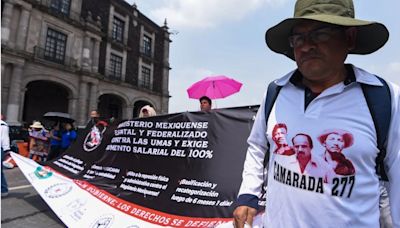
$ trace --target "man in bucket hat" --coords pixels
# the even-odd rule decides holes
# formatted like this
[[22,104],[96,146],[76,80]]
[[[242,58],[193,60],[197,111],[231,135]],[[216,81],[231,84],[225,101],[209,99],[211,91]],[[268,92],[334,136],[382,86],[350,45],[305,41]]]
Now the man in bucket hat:
[[[254,218],[257,214],[258,202],[264,180],[264,154],[269,153],[267,164],[267,193],[266,210],[263,223],[267,227],[379,227],[379,178],[375,171],[375,159],[378,153],[375,127],[360,85],[383,86],[382,82],[374,75],[352,65],[344,63],[348,54],[370,54],[382,47],[388,39],[389,33],[385,26],[380,23],[355,19],[352,0],[298,0],[295,5],[294,17],[284,20],[266,31],[266,43],[270,49],[295,61],[298,68],[274,82],[281,88],[267,121],[265,115],[265,96],[257,115],[248,142],[249,146],[242,175],[243,179],[234,213],[234,227],[244,227],[246,223],[251,226]],[[308,188],[315,177],[302,174],[290,169],[290,165],[286,161],[288,157],[273,153],[275,146],[272,139],[272,128],[277,123],[283,123],[291,130],[288,135],[289,139],[301,131],[317,140],[320,133],[327,129],[344,129],[353,135],[353,146],[346,148],[346,157],[355,167],[352,175],[334,175],[332,183],[325,183],[312,189]],[[392,102],[390,126],[388,136],[386,156],[384,162],[389,181],[389,194],[394,227],[400,227],[400,130],[400,91],[398,86],[388,82]],[[313,156],[323,156],[325,149],[322,145],[315,145]]]

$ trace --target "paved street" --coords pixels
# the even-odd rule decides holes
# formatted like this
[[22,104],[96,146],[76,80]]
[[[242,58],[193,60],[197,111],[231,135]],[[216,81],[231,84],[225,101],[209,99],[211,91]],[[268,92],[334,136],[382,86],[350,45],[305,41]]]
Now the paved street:
[[1,199],[1,227],[4,228],[41,228],[45,227],[50,228],[55,228],[66,227],[57,217],[47,205],[43,199],[37,194],[36,190],[32,187],[18,168],[15,168],[10,170],[4,168],[9,187],[9,195],[6,197]]

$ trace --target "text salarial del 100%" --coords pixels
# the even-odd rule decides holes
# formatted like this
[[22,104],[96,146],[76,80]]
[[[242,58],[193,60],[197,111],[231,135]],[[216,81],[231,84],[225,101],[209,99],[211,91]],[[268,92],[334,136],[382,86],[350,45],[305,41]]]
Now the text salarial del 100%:
[[170,154],[168,149],[164,148],[150,148],[133,146],[123,145],[117,145],[109,144],[111,145],[107,145],[106,150],[110,151],[123,152],[142,154],[149,155],[164,156],[185,157],[198,158],[202,158],[211,159],[213,156],[213,150],[195,149],[189,149],[189,153],[187,156],[185,150],[175,149],[171,149]]

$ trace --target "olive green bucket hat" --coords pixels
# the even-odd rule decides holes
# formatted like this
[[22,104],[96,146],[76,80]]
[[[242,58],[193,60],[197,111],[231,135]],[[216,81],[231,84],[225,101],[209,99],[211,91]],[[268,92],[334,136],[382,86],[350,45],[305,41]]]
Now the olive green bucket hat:
[[389,32],[383,24],[377,22],[360,20],[354,18],[354,8],[352,0],[297,0],[294,11],[294,17],[283,20],[283,21],[267,30],[265,37],[267,45],[273,51],[285,55],[293,60],[294,60],[293,50],[289,44],[288,38],[291,34],[293,26],[297,24],[301,20],[311,20],[349,27],[356,27],[358,31],[357,32],[356,47],[348,53],[353,54],[369,54],[374,52],[383,46],[387,41],[389,36]]

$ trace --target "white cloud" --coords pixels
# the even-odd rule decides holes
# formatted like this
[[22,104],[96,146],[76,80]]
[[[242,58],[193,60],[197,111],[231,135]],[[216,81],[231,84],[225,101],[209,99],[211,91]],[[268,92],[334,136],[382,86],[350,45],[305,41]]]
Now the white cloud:
[[258,9],[265,4],[269,4],[273,6],[280,6],[288,0],[208,0],[170,0],[168,1],[164,1],[165,5],[158,8],[152,9],[149,13],[151,18],[152,18],[158,22],[162,22],[166,17],[168,21],[168,24],[175,28],[183,29],[184,28],[210,28],[218,26],[225,22],[236,21],[243,19],[245,16]]

